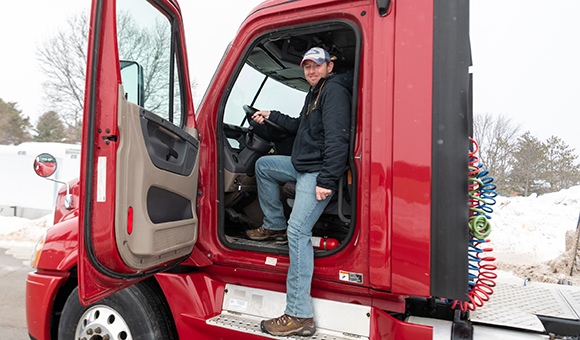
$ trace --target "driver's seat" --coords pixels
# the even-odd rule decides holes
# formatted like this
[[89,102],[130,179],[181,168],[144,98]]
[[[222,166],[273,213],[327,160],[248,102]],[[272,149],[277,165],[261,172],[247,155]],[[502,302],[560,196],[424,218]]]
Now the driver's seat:
[[[352,172],[348,166],[343,173],[339,182],[338,189],[331,199],[324,211],[323,214],[328,215],[333,215],[338,216],[341,221],[345,223],[350,223],[351,209],[351,195],[350,195],[352,188]],[[283,199],[290,208],[292,208],[294,204],[296,182],[292,181],[293,182],[286,182],[283,187],[282,194]]]

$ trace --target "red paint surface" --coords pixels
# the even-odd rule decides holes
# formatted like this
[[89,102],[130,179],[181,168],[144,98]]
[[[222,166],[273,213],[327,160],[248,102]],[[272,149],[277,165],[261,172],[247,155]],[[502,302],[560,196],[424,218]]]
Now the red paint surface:
[[26,313],[28,333],[38,340],[50,340],[51,312],[58,289],[65,282],[69,275],[69,272],[53,272],[49,274],[38,273],[29,273],[26,282]]

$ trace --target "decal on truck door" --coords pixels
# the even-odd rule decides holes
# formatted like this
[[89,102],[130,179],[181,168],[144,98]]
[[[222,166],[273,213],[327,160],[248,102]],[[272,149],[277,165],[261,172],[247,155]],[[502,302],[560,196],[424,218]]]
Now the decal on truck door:
[[97,173],[97,202],[106,202],[106,168],[107,157],[102,157],[102,156],[98,158]]

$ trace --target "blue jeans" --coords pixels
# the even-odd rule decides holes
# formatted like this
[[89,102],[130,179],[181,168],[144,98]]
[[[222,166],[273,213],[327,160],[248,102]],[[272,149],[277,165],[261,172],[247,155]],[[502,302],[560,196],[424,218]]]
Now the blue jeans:
[[[289,156],[263,156],[256,163],[256,175],[259,199],[264,215],[263,228],[273,230],[287,230],[289,248],[290,262],[287,278],[286,306],[285,313],[295,317],[308,318],[313,317],[312,303],[310,294],[313,271],[314,253],[311,239],[313,227],[329,202],[332,195],[321,201],[316,200],[316,179],[319,172],[307,173],[297,172],[293,166]],[[293,208],[287,224],[283,211],[283,206],[280,200],[280,189],[279,185],[291,181],[296,181],[296,191]]]

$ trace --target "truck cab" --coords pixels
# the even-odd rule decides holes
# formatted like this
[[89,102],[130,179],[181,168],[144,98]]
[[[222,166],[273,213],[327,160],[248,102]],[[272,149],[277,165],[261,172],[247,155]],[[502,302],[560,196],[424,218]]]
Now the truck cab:
[[[255,109],[274,109],[297,116],[309,88],[299,62],[310,47],[324,47],[334,58],[336,74],[353,77],[349,157],[336,196],[313,229],[317,241],[312,288],[319,339],[432,339],[433,327],[405,321],[417,305],[430,304],[442,310],[437,316],[448,321],[466,322],[466,313],[457,316],[441,299],[468,300],[468,158],[471,117],[468,3],[459,1],[362,0],[345,2],[336,0],[266,1],[250,12],[226,50],[198,110],[194,110],[190,76],[203,65],[188,65],[182,13],[175,0],[92,0],[83,127],[83,142],[80,181],[72,184],[72,207],[56,209],[55,224],[36,248],[35,270],[27,281],[29,334],[35,339],[101,338],[188,339],[258,339],[265,336],[256,326],[260,319],[276,316],[283,310],[286,274],[289,264],[287,244],[247,240],[245,230],[260,227],[263,216],[258,202],[254,165],[258,158],[292,153],[293,136],[274,124],[258,125],[249,118]],[[286,212],[293,208],[292,183],[280,187]],[[31,302],[43,296],[42,309]]]

